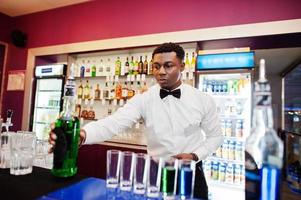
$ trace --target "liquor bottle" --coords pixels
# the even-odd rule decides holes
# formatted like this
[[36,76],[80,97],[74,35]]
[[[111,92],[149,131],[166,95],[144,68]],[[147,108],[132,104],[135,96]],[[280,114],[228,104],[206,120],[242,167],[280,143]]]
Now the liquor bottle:
[[149,72],[148,66],[147,55],[145,55],[145,59],[143,65],[143,74],[148,74]]
[[131,55],[131,60],[129,64],[129,73],[130,75],[134,74],[134,65],[135,65],[134,61],[134,57],[132,56]]
[[94,77],[96,76],[96,67],[95,60],[94,60],[92,65],[91,68],[91,76]]
[[125,75],[127,76],[129,74],[130,66],[128,59],[128,57],[126,58],[125,67]]
[[102,59],[100,59],[99,66],[98,67],[97,74],[95,75],[99,76],[103,76],[104,72],[104,64]]
[[119,100],[122,98],[122,85],[120,83],[118,79],[118,77],[116,77],[115,81],[116,81],[115,96],[116,99]]
[[107,83],[106,81],[105,86],[103,90],[103,99],[107,99],[105,100],[109,99],[110,94],[109,90],[108,81]]
[[187,72],[190,68],[190,61],[188,55],[188,53],[186,53],[185,60],[185,70],[183,70]]
[[138,64],[138,74],[142,74],[143,72],[143,65],[142,56],[140,56],[140,60]]
[[196,63],[195,52],[192,52],[192,57],[190,67],[190,72],[194,72],[195,70]]
[[133,74],[136,75],[139,73],[138,69],[139,63],[137,58],[134,63],[134,67]]
[[260,71],[259,80],[255,84],[255,106],[253,112],[251,135],[246,139],[245,164],[245,169],[246,183],[245,194],[246,200],[265,200],[263,199],[272,200],[278,200],[280,192],[280,183],[282,163],[283,153],[283,144],[273,128],[273,119],[271,103],[271,88],[265,76],[265,62],[262,58],[260,61]]
[[78,99],[77,102],[75,110],[76,115],[79,119],[81,116],[81,105],[82,99]]
[[87,119],[88,115],[88,111],[87,108],[88,104],[88,100],[86,99],[85,99],[83,108],[81,112],[81,118]]
[[115,63],[115,75],[119,76],[121,73],[121,62],[119,57],[117,57],[117,59]]
[[93,108],[94,100],[93,102],[93,98],[90,102],[90,108],[87,115],[87,119],[91,120],[95,119],[95,112]]
[[75,101],[76,87],[74,79],[74,66],[71,66],[70,75],[66,83],[64,90],[64,99],[63,110],[58,118],[55,123],[55,128],[53,131],[57,134],[56,144],[54,147],[54,152],[53,167],[51,171],[54,176],[61,177],[67,177],[74,176],[77,172],[77,165],[78,149],[80,129],[80,123],[79,119],[75,116]]
[[96,100],[100,100],[101,92],[99,88],[99,84],[97,84],[94,94],[94,99]]
[[77,93],[78,99],[82,99],[83,97],[83,87],[81,79],[80,81],[80,85],[79,85]]
[[149,69],[148,74],[151,75],[153,74],[153,59],[151,59],[149,63]]
[[128,94],[127,99],[128,99],[132,98],[135,94],[135,91],[133,87],[134,83],[132,80],[130,84],[129,83]]
[[123,86],[122,89],[122,95],[121,93],[122,99],[126,100],[128,95],[127,81],[125,81]]
[[86,84],[83,91],[84,97],[84,99],[89,99],[90,97],[90,89],[89,82],[87,79]]
[[106,76],[110,76],[111,74],[111,62],[110,58],[108,58],[106,63],[105,66],[105,70],[106,68],[105,72]]
[[80,69],[80,76],[82,79],[85,75],[85,71],[84,60],[83,62]]
[[90,67],[91,63],[90,65],[90,60],[88,60],[85,68],[85,77],[90,77],[91,75],[91,65]]

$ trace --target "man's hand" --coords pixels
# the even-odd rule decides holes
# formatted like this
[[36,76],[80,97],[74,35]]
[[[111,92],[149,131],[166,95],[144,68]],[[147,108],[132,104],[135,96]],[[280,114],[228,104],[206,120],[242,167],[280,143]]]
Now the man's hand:
[[172,157],[182,160],[183,159],[189,160],[193,160],[193,158],[192,154],[186,153],[181,153],[179,154],[178,154]]
[[[55,142],[57,138],[56,134],[53,131],[55,127],[54,123],[52,123],[51,126],[51,132],[49,133],[49,137],[48,141],[50,145],[51,143],[52,147],[47,151],[50,153],[54,152],[53,151],[54,145],[55,147]],[[80,132],[80,138],[79,145],[81,145],[84,141],[86,137],[86,133],[85,130],[81,129]]]

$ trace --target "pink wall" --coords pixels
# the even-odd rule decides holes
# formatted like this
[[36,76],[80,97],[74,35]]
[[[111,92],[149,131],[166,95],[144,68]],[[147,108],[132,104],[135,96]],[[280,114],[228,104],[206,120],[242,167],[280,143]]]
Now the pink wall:
[[33,47],[74,42],[94,40],[108,38],[174,31],[213,27],[229,25],[290,19],[301,18],[301,14],[300,10],[301,4],[300,0],[268,0],[262,1],[256,0],[250,1],[234,0],[220,1],[204,0],[175,0],[171,1],[153,0],[99,0],[67,7],[20,17],[16,18],[17,26],[29,34],[29,47]]
[[[28,34],[28,46],[29,48],[42,46],[103,39],[111,38],[165,32],[232,25],[281,20],[301,18],[301,14],[300,10],[301,4],[300,0],[267,0],[263,1],[255,0],[251,1],[237,0],[229,0],[225,1],[221,0],[214,1],[206,0],[175,0],[171,1],[157,0],[98,0],[43,12],[18,17],[14,18],[13,23],[24,32]],[[23,94],[6,92],[4,97],[3,112],[8,108],[13,108],[17,114],[15,116],[15,129],[20,129],[21,125]],[[26,59],[26,51],[21,49],[12,49],[9,62],[9,70],[16,69],[25,69]]]

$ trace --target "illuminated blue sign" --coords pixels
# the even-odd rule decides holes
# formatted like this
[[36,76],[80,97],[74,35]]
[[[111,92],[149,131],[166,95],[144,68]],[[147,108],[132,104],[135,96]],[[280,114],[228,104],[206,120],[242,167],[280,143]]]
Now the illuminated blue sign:
[[254,52],[242,52],[238,53],[232,53],[216,54],[202,55],[198,55],[197,60],[197,70],[226,69],[248,68],[250,68],[254,67]]

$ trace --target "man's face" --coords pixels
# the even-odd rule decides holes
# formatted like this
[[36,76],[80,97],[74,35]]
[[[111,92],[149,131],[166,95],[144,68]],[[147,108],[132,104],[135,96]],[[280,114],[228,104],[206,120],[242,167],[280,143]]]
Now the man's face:
[[168,90],[172,90],[176,88],[180,85],[181,81],[180,76],[181,78],[181,73],[184,69],[184,63],[177,57],[175,52],[168,52],[164,53],[159,53],[154,55],[153,60],[153,72],[154,76],[158,83],[161,87]]

